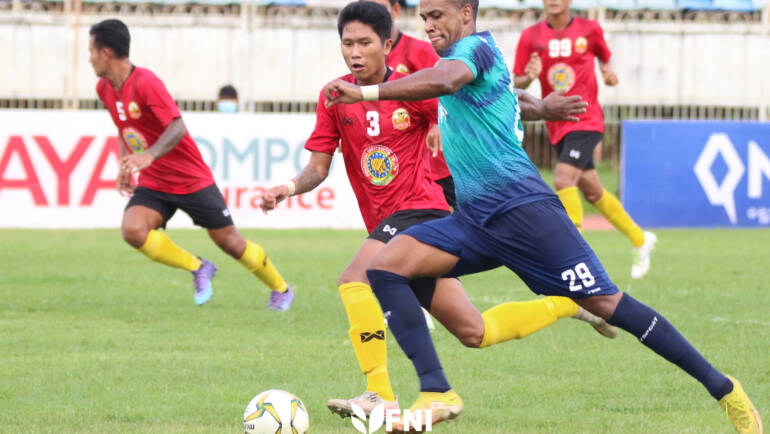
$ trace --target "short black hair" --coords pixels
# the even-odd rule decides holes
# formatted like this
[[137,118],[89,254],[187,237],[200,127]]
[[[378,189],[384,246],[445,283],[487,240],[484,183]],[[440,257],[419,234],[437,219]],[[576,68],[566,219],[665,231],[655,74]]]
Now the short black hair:
[[373,2],[360,2],[356,1],[349,4],[343,8],[339,15],[338,22],[338,31],[341,38],[344,26],[353,21],[358,21],[371,27],[380,38],[383,43],[391,37],[392,21],[389,11],[383,6]]
[[238,99],[238,94],[236,89],[231,85],[226,85],[222,87],[221,87],[218,94],[218,98],[221,99]]
[[117,19],[108,19],[93,25],[90,29],[90,35],[94,37],[94,45],[98,48],[102,48],[106,47],[111,49],[117,58],[125,58],[129,56],[130,42],[130,35],[127,26],[121,21]]
[[471,6],[472,8],[474,19],[475,20],[477,16],[479,7],[479,0],[454,0],[458,7],[458,9],[460,9],[466,5],[466,4]]

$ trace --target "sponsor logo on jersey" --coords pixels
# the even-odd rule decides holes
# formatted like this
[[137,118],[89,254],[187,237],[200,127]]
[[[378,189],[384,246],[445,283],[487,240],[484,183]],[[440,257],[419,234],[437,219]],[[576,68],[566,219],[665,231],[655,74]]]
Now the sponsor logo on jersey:
[[410,116],[406,109],[403,108],[399,108],[393,112],[392,117],[393,127],[398,130],[402,130],[406,129],[411,125],[411,121]]
[[344,117],[344,115],[341,119],[341,122],[343,126],[350,125],[350,126],[354,125],[354,118],[352,117]]
[[557,63],[550,67],[547,73],[549,83],[555,91],[561,91],[559,90],[569,91],[575,83],[575,73],[572,67],[564,63]]
[[368,342],[375,339],[384,341],[385,339],[385,334],[384,330],[378,330],[374,332],[364,332],[360,333],[360,338],[362,343]]
[[138,119],[140,118],[142,114],[140,110],[139,105],[134,101],[133,101],[129,103],[128,108],[129,116],[133,119]]
[[402,73],[407,74],[411,73],[410,72],[409,68],[405,65],[404,64],[400,64],[396,67],[396,71]]
[[138,131],[132,128],[125,128],[122,133],[124,141],[129,148],[135,153],[143,153],[147,148],[147,142],[142,134]]
[[361,163],[362,171],[372,184],[380,186],[389,184],[395,177],[398,173],[399,167],[398,159],[393,151],[387,147],[379,145],[366,147],[362,154]]
[[586,52],[587,48],[587,41],[585,37],[581,36],[576,39],[574,44],[575,50],[578,54],[583,54]]

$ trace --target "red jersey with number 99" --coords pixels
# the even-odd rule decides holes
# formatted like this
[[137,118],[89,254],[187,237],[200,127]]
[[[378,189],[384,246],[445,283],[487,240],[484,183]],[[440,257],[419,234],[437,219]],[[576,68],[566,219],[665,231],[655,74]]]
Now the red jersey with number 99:
[[[305,144],[306,149],[333,155],[339,143],[341,148],[349,181],[356,196],[365,225],[369,233],[386,217],[398,211],[414,209],[436,209],[449,211],[440,186],[432,181],[429,166],[430,153],[425,142],[431,124],[437,122],[437,100],[410,102],[386,101],[365,101],[353,104],[338,104],[328,109],[324,105],[325,97],[322,91],[319,98],[315,129]],[[406,75],[392,71],[385,81],[395,80]],[[340,78],[351,83],[355,83],[354,77],[350,74]]]
[[[181,115],[176,104],[159,78],[147,68],[134,67],[120,90],[116,91],[108,80],[103,78],[98,81],[96,89],[100,99],[108,110],[119,132],[120,142],[132,153],[143,153],[154,144],[170,123]],[[139,174],[138,184],[153,190],[175,194],[190,194],[213,184],[214,180],[210,169],[203,160],[197,147],[188,132],[171,151],[156,160]]]
[[544,98],[555,90],[563,90],[568,95],[579,95],[588,103],[587,112],[578,116],[580,122],[546,122],[551,143],[557,143],[568,133],[574,131],[604,131],[603,113],[597,99],[598,89],[596,78],[596,57],[605,62],[609,61],[611,53],[605,41],[601,27],[597,22],[579,17],[574,17],[568,26],[561,30],[554,30],[544,20],[525,29],[522,33],[517,47],[513,74],[518,75],[525,75],[525,68],[532,53],[537,52],[542,62],[542,70],[539,78]]

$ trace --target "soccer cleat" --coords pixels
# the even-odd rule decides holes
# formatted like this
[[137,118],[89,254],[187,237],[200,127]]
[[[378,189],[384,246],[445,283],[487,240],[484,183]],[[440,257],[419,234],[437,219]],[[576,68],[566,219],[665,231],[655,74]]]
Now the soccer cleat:
[[650,265],[650,252],[654,249],[657,238],[655,234],[645,231],[644,234],[645,240],[642,246],[633,249],[633,262],[631,270],[631,275],[633,279],[640,279],[649,271]]
[[289,309],[291,305],[294,298],[294,293],[290,286],[285,292],[281,292],[273,290],[271,293],[268,307],[270,310],[281,311],[285,311]]
[[739,433],[760,434],[764,433],[762,422],[759,413],[754,406],[738,381],[733,377],[728,375],[729,380],[733,383],[733,390],[719,400],[719,404],[725,411],[727,416],[731,421]]
[[354,404],[363,410],[368,417],[378,405],[384,405],[385,410],[400,409],[397,398],[393,401],[388,401],[379,396],[377,392],[370,391],[366,391],[358,397],[350,399],[328,399],[327,406],[332,413],[338,414],[341,418],[351,417],[353,413],[352,404]]
[[192,271],[195,291],[194,298],[196,305],[201,305],[209,301],[213,293],[211,281],[215,275],[217,269],[215,265],[206,259],[200,258],[201,266],[196,270]]
[[618,336],[618,332],[617,328],[609,324],[603,319],[595,315],[581,307],[578,307],[578,313],[573,318],[589,323],[599,334],[610,339],[614,339]]
[[[422,412],[424,416],[427,410],[430,410],[431,426],[444,421],[455,419],[460,415],[463,405],[461,398],[455,391],[450,389],[448,392],[421,392],[417,400],[410,409],[411,414]],[[419,432],[426,431],[426,423],[422,426],[417,427],[413,426],[406,427],[404,423],[399,421],[393,424],[393,432]]]

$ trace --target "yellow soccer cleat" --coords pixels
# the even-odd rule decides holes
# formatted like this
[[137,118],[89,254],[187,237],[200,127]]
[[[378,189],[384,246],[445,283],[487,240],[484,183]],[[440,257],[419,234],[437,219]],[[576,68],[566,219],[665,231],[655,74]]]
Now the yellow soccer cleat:
[[440,422],[457,418],[461,413],[463,406],[461,398],[455,391],[450,389],[448,392],[421,392],[418,398],[409,410],[412,415],[420,414],[420,417],[412,420],[421,420],[421,425],[417,426],[413,423],[403,420],[393,424],[393,429],[389,432],[422,432],[432,429],[432,426]]
[[733,390],[729,393],[719,400],[719,404],[725,411],[727,415],[739,433],[756,434],[761,434],[764,432],[762,422],[759,413],[754,406],[738,381],[731,376],[727,376],[733,384]]

